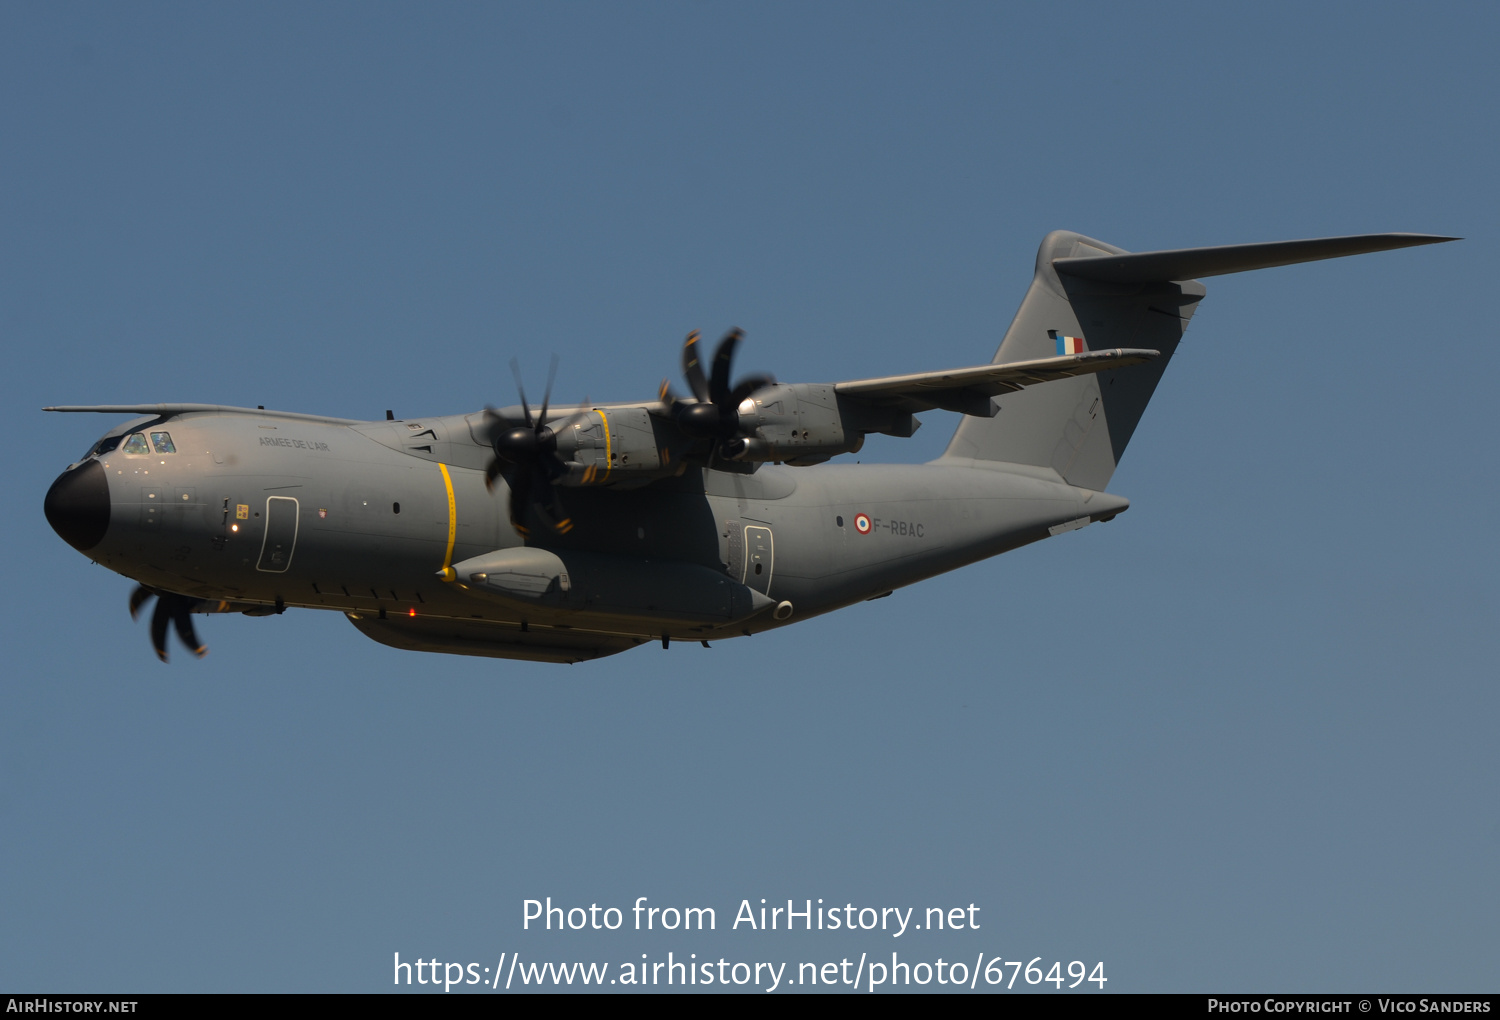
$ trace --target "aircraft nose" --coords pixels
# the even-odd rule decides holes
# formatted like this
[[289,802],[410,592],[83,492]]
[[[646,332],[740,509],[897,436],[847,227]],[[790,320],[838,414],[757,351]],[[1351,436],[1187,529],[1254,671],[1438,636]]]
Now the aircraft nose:
[[104,470],[97,460],[91,460],[70,469],[58,477],[47,492],[43,510],[50,525],[69,544],[84,553],[98,544],[105,535],[110,519],[110,503],[108,483]]

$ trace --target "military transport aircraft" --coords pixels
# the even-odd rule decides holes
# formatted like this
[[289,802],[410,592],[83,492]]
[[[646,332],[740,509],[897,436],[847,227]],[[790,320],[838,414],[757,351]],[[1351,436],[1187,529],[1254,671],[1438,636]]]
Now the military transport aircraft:
[[[890,593],[894,589],[1020,546],[1115,517],[1130,503],[1104,490],[1205,289],[1195,278],[1455,239],[1396,233],[1135,253],[1071,232],[1055,231],[1042,241],[1031,286],[991,365],[824,384],[782,384],[769,377],[730,378],[738,330],[720,341],[706,372],[695,332],[682,349],[690,397],[678,397],[665,382],[656,400],[552,408],[543,402],[457,415],[371,422],[204,404],[68,406],[45,410],[137,415],[109,432],[53,483],[45,498],[46,519],[63,539],[93,560],[139,582],[128,603],[133,616],[155,596],[150,639],[165,662],[169,626],[201,657],[191,613],[275,614],[291,607],[340,610],[364,635],[398,648],[569,663],[613,654],[649,641],[700,640],[749,635]],[[837,455],[857,452],[870,432],[909,438],[920,424],[913,415],[937,407],[964,415],[944,455],[925,465],[823,464]]]

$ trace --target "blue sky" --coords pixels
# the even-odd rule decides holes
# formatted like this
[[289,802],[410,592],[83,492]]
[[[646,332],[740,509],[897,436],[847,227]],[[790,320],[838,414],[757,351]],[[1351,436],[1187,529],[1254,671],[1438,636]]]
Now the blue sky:
[[[384,990],[392,958],[633,960],[641,954],[822,961],[860,952],[1103,961],[1111,990],[1494,990],[1497,972],[1497,483],[1493,448],[1496,12],[1481,4],[1060,5],[9,5],[0,11],[0,386],[18,431],[7,452],[0,732],[0,986],[32,990]],[[50,532],[40,510],[48,483],[115,419],[41,414],[52,403],[207,401],[362,417],[451,413],[511,400],[510,357],[538,381],[556,351],[559,398],[646,399],[675,367],[682,335],[744,327],[743,368],[811,382],[987,362],[1025,289],[1038,242],[1052,228],[1075,229],[1133,250],[1393,230],[1463,235],[1464,242],[1208,280],[1209,292],[1110,486],[1134,502],[1126,515],[781,632],[704,649],[652,647],[575,668],[404,653],[370,643],[334,613],[204,620],[209,658],[162,667],[125,610],[130,582],[89,563]],[[723,931],[741,898],[892,906],[980,905],[982,930],[914,938]],[[567,903],[713,905],[722,930],[700,936],[522,932],[523,898]],[[941,453],[957,419],[936,411],[913,440],[874,439],[860,460],[923,461]]]

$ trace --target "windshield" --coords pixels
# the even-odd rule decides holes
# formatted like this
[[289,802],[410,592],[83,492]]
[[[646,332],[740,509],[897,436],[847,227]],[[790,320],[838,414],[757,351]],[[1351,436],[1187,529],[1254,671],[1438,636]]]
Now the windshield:
[[123,437],[119,436],[112,436],[98,440],[81,459],[85,459],[91,456],[101,456],[110,452],[118,447]]

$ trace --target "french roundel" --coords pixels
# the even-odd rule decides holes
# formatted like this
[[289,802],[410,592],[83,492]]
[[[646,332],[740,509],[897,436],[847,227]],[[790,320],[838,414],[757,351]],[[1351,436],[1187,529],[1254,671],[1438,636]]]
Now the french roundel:
[[854,523],[856,529],[861,535],[868,534],[871,530],[872,525],[870,518],[865,513],[860,513],[855,516]]

